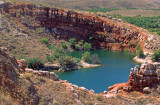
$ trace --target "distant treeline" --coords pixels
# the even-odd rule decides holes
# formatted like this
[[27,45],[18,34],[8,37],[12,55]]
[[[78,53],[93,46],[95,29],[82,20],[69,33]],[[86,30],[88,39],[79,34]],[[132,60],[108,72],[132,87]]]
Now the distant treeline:
[[140,15],[137,15],[133,17],[126,16],[122,16],[117,14],[115,15],[111,15],[116,18],[120,18],[126,21],[127,22],[132,23],[130,24],[135,24],[136,26],[144,28],[150,31],[151,32],[156,32],[159,36],[160,34],[160,16],[149,17],[145,17]]

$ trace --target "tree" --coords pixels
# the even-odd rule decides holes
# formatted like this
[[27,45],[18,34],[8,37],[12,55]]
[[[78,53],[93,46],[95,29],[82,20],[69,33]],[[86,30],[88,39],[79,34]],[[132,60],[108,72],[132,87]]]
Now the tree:
[[91,57],[90,53],[88,51],[83,54],[82,55],[81,59],[86,62],[89,63],[91,62],[90,56]]
[[140,44],[136,47],[137,51],[137,55],[140,59],[141,58],[145,55],[144,54]]
[[92,47],[91,43],[89,43],[85,42],[83,46],[83,49],[86,50],[91,50],[92,48]]
[[156,50],[152,56],[152,60],[154,61],[156,61],[160,60],[160,50],[157,50],[157,52]]
[[98,54],[95,54],[91,56],[92,65],[93,64],[100,64],[100,60],[98,56]]
[[71,38],[69,41],[69,46],[74,47],[76,43],[76,39],[75,38]]
[[88,51],[83,54],[82,55],[81,59],[86,62],[92,64],[100,64],[100,61],[98,55],[96,54],[91,55]]
[[76,68],[74,67],[77,67],[77,63],[76,59],[72,58],[74,57],[68,56],[60,56],[58,60],[59,63],[61,67],[62,72],[63,71],[68,71]]

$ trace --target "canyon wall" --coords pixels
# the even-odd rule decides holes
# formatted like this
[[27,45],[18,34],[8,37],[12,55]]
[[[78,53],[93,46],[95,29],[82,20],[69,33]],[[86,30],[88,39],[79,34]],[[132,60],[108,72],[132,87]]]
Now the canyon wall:
[[[5,3],[1,4],[0,9],[1,13],[11,15],[13,18],[17,19],[20,17],[24,19],[19,20],[22,24],[29,28],[35,29],[36,28],[40,27],[44,27],[49,29],[54,32],[59,31],[64,31],[59,33],[56,35],[61,37],[61,39],[68,40],[71,38],[76,37],[77,40],[85,40],[83,41],[92,43],[92,46],[96,48],[104,48],[110,50],[122,50],[126,49],[130,51],[134,51],[136,46],[140,43],[143,45],[145,41],[146,39],[147,41],[147,35],[143,33],[140,32],[136,27],[132,25],[129,27],[121,22],[119,22],[105,18],[94,16],[87,14],[83,14],[77,13],[73,11],[66,10],[55,8],[51,8],[43,6],[39,6],[32,4],[16,4]],[[35,24],[32,20],[30,23],[25,21],[24,17],[28,17],[29,19],[33,19],[38,22],[36,23]],[[64,33],[68,33],[67,35]]]

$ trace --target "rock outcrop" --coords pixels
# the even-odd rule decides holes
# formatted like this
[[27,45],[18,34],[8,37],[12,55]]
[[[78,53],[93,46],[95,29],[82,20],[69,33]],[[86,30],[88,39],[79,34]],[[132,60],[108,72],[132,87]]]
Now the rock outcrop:
[[12,56],[7,53],[7,49],[2,47],[0,47],[0,86],[2,86],[3,82],[7,81],[8,80],[9,80],[15,83],[17,82],[17,78],[19,74],[20,69],[18,67],[18,63],[16,59],[14,59],[16,58]]
[[143,63],[139,68],[139,65],[136,65],[133,69],[132,67],[130,73],[129,77],[129,81],[128,83],[116,84],[110,87],[109,88],[109,93],[118,93],[119,90],[123,90],[128,92],[133,91],[141,91],[145,93],[150,93],[151,91],[150,87],[151,88],[156,88],[160,83],[160,63],[148,63],[147,62]]
[[41,71],[39,71],[27,68],[25,70],[26,72],[34,74],[34,75],[46,77],[56,81],[59,81],[58,74],[57,76],[54,72],[44,71],[39,70]]
[[133,90],[141,90],[145,87],[150,87],[155,86],[155,85],[160,83],[160,63],[155,63],[151,64],[146,62],[142,64],[141,67],[137,66],[134,67],[136,68],[131,68],[131,70],[129,78],[129,83],[132,87]]

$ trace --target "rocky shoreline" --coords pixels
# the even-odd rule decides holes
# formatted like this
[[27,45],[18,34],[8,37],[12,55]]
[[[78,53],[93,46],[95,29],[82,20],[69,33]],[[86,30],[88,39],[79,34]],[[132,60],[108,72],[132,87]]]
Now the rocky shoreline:
[[153,62],[151,59],[151,55],[150,55],[143,58],[138,58],[137,56],[132,59],[135,60],[137,62],[141,63],[141,66],[137,65],[133,68],[131,68],[129,77],[129,81],[126,83],[124,83],[116,84],[108,88],[109,90],[109,92],[107,93],[115,94],[119,92],[120,91],[124,91],[128,92],[135,91],[139,91],[143,93],[152,93],[150,92],[155,91],[160,92],[160,90],[156,88],[160,85],[160,62]]

